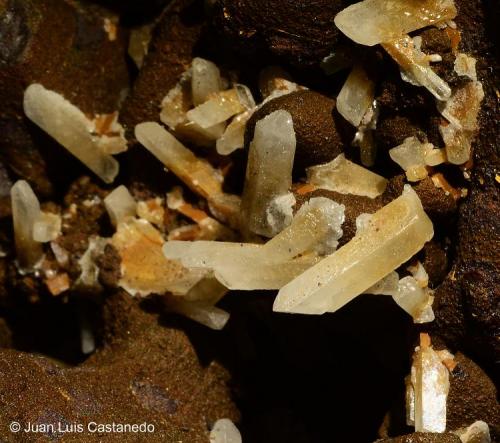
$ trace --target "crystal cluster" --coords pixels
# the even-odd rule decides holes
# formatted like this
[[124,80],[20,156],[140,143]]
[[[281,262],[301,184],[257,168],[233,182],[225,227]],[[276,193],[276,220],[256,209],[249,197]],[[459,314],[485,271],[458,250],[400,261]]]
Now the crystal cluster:
[[402,70],[403,78],[413,84],[425,87],[437,99],[441,101],[447,100],[451,95],[451,90],[448,84],[435,73],[430,66],[430,62],[433,58],[423,53],[410,36],[405,35],[391,41],[387,41],[381,45],[398,64]]
[[441,125],[439,129],[446,147],[447,158],[450,163],[457,164],[462,164],[468,161],[470,157],[472,141],[478,128],[478,117],[484,95],[482,84],[477,81],[472,81],[454,91],[449,100],[444,103],[440,103],[438,107],[441,113],[449,122],[447,125]]
[[119,164],[109,153],[123,152],[126,148],[126,141],[123,135],[123,129],[116,121],[117,115],[103,120],[100,116],[92,121],[79,109],[58,93],[45,89],[41,84],[32,84],[26,90],[24,96],[24,111],[27,117],[52,137],[83,163],[106,183],[112,183],[119,171]]
[[423,210],[420,200],[411,187],[406,186],[402,196],[396,199],[375,213],[369,220],[367,226],[358,233],[352,240],[280,289],[273,307],[273,311],[294,313],[319,314],[335,311],[379,281],[419,251],[433,236],[433,225]]
[[427,334],[420,334],[420,346],[415,348],[410,376],[408,377],[406,398],[407,402],[407,425],[415,425],[415,432],[444,432],[446,428],[446,403],[449,390],[449,371],[442,360],[453,358],[448,352],[435,352],[431,345],[430,338]]
[[280,231],[268,224],[267,211],[269,206],[274,199],[288,193],[292,183],[292,171],[296,145],[296,141],[292,118],[288,111],[279,110],[270,114],[256,123],[254,137],[250,145],[242,202],[242,218],[249,231],[265,236],[271,237]]
[[443,149],[435,149],[431,143],[422,143],[417,137],[413,136],[405,139],[402,144],[389,150],[389,154],[392,160],[396,162],[405,171],[408,181],[415,182],[423,179],[428,176],[427,166],[435,166],[446,161],[446,155]]
[[370,46],[396,39],[402,35],[435,24],[451,20],[456,16],[457,11],[453,0],[420,0],[416,1],[400,0],[365,0],[349,6],[340,12],[335,18],[335,25],[348,37],[357,43]]
[[382,194],[385,190],[388,181],[383,177],[373,172],[346,159],[344,154],[341,154],[333,160],[326,164],[314,166],[307,169],[307,177],[309,183],[320,188],[331,190],[339,193],[365,196],[370,198],[374,198]]
[[160,233],[146,220],[131,218],[117,225],[117,230],[110,242],[117,250],[121,259],[121,278],[118,284],[132,295],[138,294],[145,296],[152,293],[161,294],[168,292],[181,295],[185,294],[207,273],[194,270],[190,271],[184,268],[179,262],[166,259],[162,252],[164,241]]
[[247,290],[262,289],[278,289],[318,261],[317,254],[328,253],[335,249],[342,234],[341,226],[344,220],[344,206],[325,198],[313,198],[297,212],[290,226],[263,245],[244,243],[201,241],[190,242],[168,241],[163,248],[164,255],[171,260],[179,260],[186,268],[210,270],[221,283],[231,289]]

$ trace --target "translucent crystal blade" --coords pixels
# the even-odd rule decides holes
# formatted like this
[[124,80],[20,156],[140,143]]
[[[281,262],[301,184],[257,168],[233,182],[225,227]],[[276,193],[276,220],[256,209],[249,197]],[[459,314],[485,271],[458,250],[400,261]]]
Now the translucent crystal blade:
[[105,206],[113,225],[116,226],[127,218],[135,216],[137,205],[135,200],[124,185],[121,185],[114,189],[111,193],[107,195],[104,201]]
[[40,208],[39,201],[28,183],[23,180],[18,180],[12,187],[10,192],[11,198],[12,212],[16,253],[17,261],[22,270],[31,271],[43,256],[42,244],[34,240],[33,233],[34,225],[40,215]]
[[252,114],[252,111],[247,111],[236,116],[227,127],[221,137],[217,140],[216,147],[218,153],[222,155],[229,155],[237,149],[243,148],[244,142],[244,136],[247,123]]
[[433,228],[431,222],[423,210],[419,198],[410,187],[406,187],[403,195],[376,212],[370,220],[369,225],[355,236],[351,241],[285,286],[280,290],[273,307],[274,311],[314,314],[321,314],[328,311],[334,312],[373,285],[410,258],[424,246],[433,236]]
[[407,35],[394,40],[381,44],[389,54],[398,64],[404,73],[413,83],[424,87],[436,97],[439,101],[446,101],[451,95],[451,90],[448,84],[435,73],[430,66],[428,57],[415,47],[413,39]]
[[350,194],[370,197],[374,198],[382,194],[385,190],[388,181],[383,177],[373,172],[346,159],[344,154],[341,154],[332,161],[326,164],[311,167],[307,169],[308,182],[320,188],[327,189],[344,194]]
[[365,0],[349,6],[340,12],[335,18],[335,25],[350,39],[360,44],[371,46],[397,38],[401,35],[441,22],[453,19],[457,13],[453,0],[420,0],[416,1],[400,0]]
[[220,91],[221,87],[221,78],[219,69],[213,62],[197,57],[192,60],[192,94],[193,102],[195,106],[199,105],[205,102],[209,97],[212,94]]
[[352,69],[337,98],[336,106],[339,113],[355,127],[359,126],[364,116],[371,106],[374,100],[374,82],[369,78],[367,74],[361,66],[357,65]]
[[111,183],[118,173],[119,165],[115,159],[101,150],[98,142],[91,134],[93,123],[78,109],[58,93],[45,89],[41,84],[32,84],[26,90],[24,96],[24,110],[27,117],[52,137],[83,163],[106,183]]
[[199,159],[188,149],[181,144],[178,140],[162,127],[158,124],[153,122],[145,122],[136,126],[135,131],[135,135],[138,141],[191,189],[205,198],[222,192],[221,180],[219,175],[215,169],[207,162]]
[[208,128],[225,121],[232,117],[234,115],[242,112],[246,109],[240,98],[240,94],[236,88],[214,94],[205,102],[187,112],[187,118],[191,121],[197,124],[203,128]]
[[242,220],[246,223],[249,230],[255,233],[270,237],[275,234],[267,221],[267,209],[274,198],[287,194],[292,182],[292,170],[296,144],[295,134],[291,115],[286,111],[278,110],[257,122],[253,140],[250,145],[242,202]]

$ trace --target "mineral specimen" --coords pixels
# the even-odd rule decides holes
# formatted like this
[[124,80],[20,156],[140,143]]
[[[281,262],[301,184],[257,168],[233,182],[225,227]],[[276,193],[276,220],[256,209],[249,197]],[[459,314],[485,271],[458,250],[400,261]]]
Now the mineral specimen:
[[135,131],[135,135],[138,141],[191,189],[195,192],[206,198],[222,193],[221,180],[220,176],[217,172],[208,162],[198,159],[190,150],[185,147],[173,136],[156,122],[145,122],[136,126]]
[[240,434],[238,430],[232,421],[226,418],[217,420],[210,433],[210,443],[242,443],[242,439]]
[[453,0],[421,0],[417,1],[397,0],[365,0],[349,6],[336,15],[335,20],[336,26],[348,37],[357,43],[370,46],[396,39],[402,35],[431,25],[453,19],[458,14]]
[[220,91],[222,83],[219,69],[213,62],[197,57],[192,60],[192,97],[193,103],[196,107],[208,100],[211,95]]
[[[413,356],[410,381],[407,385],[407,400],[411,403],[406,406],[413,411],[414,417],[410,413],[408,424],[414,424],[416,432],[444,432],[446,429],[446,404],[449,388],[449,371],[443,363],[440,355],[432,348],[428,334],[421,334],[420,342],[420,346],[415,348],[415,352]],[[410,405],[413,400],[414,404]]]
[[214,126],[227,120],[236,114],[240,113],[255,106],[255,104],[248,89],[242,85],[236,85],[235,88],[211,94],[208,100],[187,112],[187,118],[192,122],[196,123],[202,128],[209,128]]
[[340,154],[337,158],[326,164],[311,167],[306,170],[309,183],[320,188],[326,189],[344,194],[350,194],[364,196],[374,198],[380,195],[384,192],[388,182],[385,178],[373,172],[346,159],[344,154]]
[[223,134],[217,139],[216,146],[217,152],[221,155],[228,155],[238,149],[243,148],[244,144],[244,136],[247,122],[252,115],[253,111],[252,110],[248,110],[236,116],[235,116],[226,128]]
[[124,185],[121,185],[116,188],[104,198],[104,203],[109,216],[113,225],[116,226],[128,217],[135,217],[137,204],[135,200]]
[[328,311],[334,312],[373,285],[411,257],[423,247],[433,236],[433,225],[423,210],[420,200],[416,194],[410,187],[406,185],[403,195],[376,212],[369,220],[369,226],[359,232],[351,241],[292,281],[281,289],[274,303],[273,310],[279,312],[314,314],[322,314]]
[[39,216],[35,222],[33,226],[33,239],[38,242],[49,242],[56,239],[61,232],[61,227],[62,223],[61,218],[58,214],[40,211]]
[[425,54],[415,45],[415,41],[407,34],[394,40],[385,42],[381,45],[398,64],[402,70],[403,78],[409,81],[413,84],[419,85],[424,87],[439,100],[444,101],[451,97],[451,90],[448,84],[435,73],[430,66],[431,57]]
[[110,242],[117,250],[121,259],[121,278],[118,284],[132,295],[139,294],[143,296],[153,293],[162,294],[169,292],[182,295],[187,293],[206,273],[184,268],[179,262],[166,259],[162,252],[164,241],[160,233],[149,223],[145,220],[137,219],[130,219],[119,224]]
[[438,107],[442,115],[448,120],[449,124],[440,126],[439,128],[445,144],[447,157],[450,163],[457,164],[462,164],[468,161],[470,157],[472,140],[478,128],[477,120],[484,94],[483,88],[481,82],[472,81],[454,91],[450,99],[443,103],[439,103]]
[[17,261],[20,269],[24,271],[32,271],[43,257],[42,244],[34,239],[34,226],[40,215],[40,205],[36,196],[28,183],[23,180],[19,180],[13,186],[10,191],[11,199],[14,233]]
[[414,182],[424,179],[428,174],[425,167],[427,163],[427,155],[433,151],[433,145],[429,143],[422,143],[416,136],[406,138],[402,144],[389,150],[389,154],[392,160],[394,161],[405,170],[408,180]]
[[272,200],[287,193],[292,183],[292,171],[296,145],[295,135],[292,118],[288,112],[279,110],[272,113],[258,122],[255,127],[254,138],[250,145],[242,202],[242,219],[250,231],[270,238],[277,233],[269,225],[267,218],[267,209]]
[[454,432],[459,436],[462,443],[491,443],[491,439],[488,424],[483,421],[476,421],[468,427],[464,429],[461,429]]
[[229,313],[204,301],[187,301],[179,297],[174,298],[171,298],[166,302],[167,308],[175,312],[183,315],[190,319],[215,330],[222,330],[229,319]]
[[337,98],[337,109],[340,114],[355,127],[359,126],[364,116],[371,106],[374,100],[374,82],[368,76],[364,69],[360,65],[356,65],[352,70],[344,84]]
[[[32,84],[26,89],[24,97],[24,109],[26,116],[62,145],[97,175],[106,183],[112,183],[118,172],[120,164],[111,156],[103,152],[99,144],[99,137],[92,134],[95,127],[94,123],[86,117],[83,112],[59,94],[46,89],[41,84]],[[123,143],[119,137],[118,143]]]

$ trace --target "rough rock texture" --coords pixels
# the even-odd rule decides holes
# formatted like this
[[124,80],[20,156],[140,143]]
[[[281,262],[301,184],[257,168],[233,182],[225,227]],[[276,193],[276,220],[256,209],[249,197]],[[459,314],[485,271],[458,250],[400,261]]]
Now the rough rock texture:
[[495,177],[500,169],[500,161],[496,144],[499,136],[499,129],[496,117],[499,112],[495,86],[495,75],[497,63],[492,45],[486,34],[488,23],[483,2],[457,1],[459,12],[456,20],[462,35],[461,50],[478,58],[478,77],[483,83],[485,97],[479,119],[480,128],[476,142],[473,146],[474,154],[474,164],[469,195],[460,208],[458,227],[457,261],[447,280],[438,288],[433,308],[436,315],[436,320],[433,325],[434,334],[442,336],[452,347],[466,350],[471,355],[488,365],[493,365],[500,360],[500,343],[497,338],[500,327],[500,303],[498,267],[498,247],[500,240],[498,184]]
[[[226,386],[227,374],[219,365],[212,364],[205,368],[201,366],[192,346],[184,332],[159,325],[155,315],[150,314],[128,295],[119,291],[109,298],[104,309],[105,329],[104,334],[105,346],[78,368],[65,367],[46,358],[7,350],[0,351],[0,403],[1,407],[0,422],[2,428],[7,429],[10,422],[15,419],[22,424],[63,422],[63,424],[96,422],[101,423],[154,423],[156,431],[152,434],[138,435],[132,433],[118,434],[70,434],[48,433],[40,435],[46,441],[109,441],[124,442],[141,441],[164,442],[184,441],[206,443],[210,426],[220,417],[227,417],[237,421],[239,416],[229,398]],[[19,441],[14,434],[3,434],[2,439],[7,442]]]
[[175,0],[164,11],[160,20],[154,29],[152,39],[142,67],[130,94],[124,103],[120,119],[132,136],[136,124],[147,121],[159,121],[160,105],[163,99],[170,89],[174,87],[186,69],[188,69],[194,56],[194,48],[201,34],[204,22],[203,5],[201,0]]
[[117,110],[120,99],[128,85],[128,74],[125,56],[125,35],[119,30],[116,40],[110,41],[104,29],[104,17],[113,18],[109,13],[97,8],[88,8],[78,5],[78,10],[61,0],[1,0],[0,5],[0,26],[2,37],[0,48],[0,99],[2,103],[0,114],[0,131],[3,135],[0,144],[0,155],[4,157],[10,173],[27,180],[32,184],[36,193],[45,196],[52,194],[63,179],[60,173],[54,184],[56,168],[63,164],[68,176],[81,169],[79,163],[26,120],[22,110],[22,99],[25,88],[32,83],[37,82],[63,95],[86,113],[109,113]]
[[490,428],[490,432],[493,441],[499,441],[500,437],[500,405],[497,400],[497,390],[493,383],[479,366],[471,360],[459,352],[455,357],[456,366],[450,376],[450,389],[447,402],[447,429],[454,430],[468,426],[477,420],[481,420],[487,423]]
[[460,443],[461,441],[457,435],[450,433],[439,434],[439,433],[414,433],[394,438],[390,438],[378,440],[376,443]]
[[253,53],[258,50],[267,50],[288,62],[300,67],[306,67],[319,64],[323,58],[329,55],[332,51],[339,38],[339,31],[334,24],[334,17],[343,7],[345,2],[341,0],[317,0],[305,2],[298,2],[291,0],[274,0],[270,1],[256,0],[217,0],[215,7],[214,20],[216,28],[222,29],[223,38],[228,40],[231,44],[246,54]]
[[256,122],[276,110],[283,109],[289,112],[292,116],[297,143],[294,164],[294,173],[302,176],[306,167],[331,161],[342,152],[342,145],[343,141],[342,132],[347,125],[335,110],[335,100],[313,91],[298,91],[271,100],[254,113],[248,122],[245,134],[245,146],[247,147],[252,139]]

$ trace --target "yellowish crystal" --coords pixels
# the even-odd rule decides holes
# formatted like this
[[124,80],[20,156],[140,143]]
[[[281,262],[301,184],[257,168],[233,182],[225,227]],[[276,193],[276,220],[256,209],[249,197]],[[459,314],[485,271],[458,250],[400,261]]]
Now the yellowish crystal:
[[403,195],[376,212],[368,221],[368,226],[360,231],[352,240],[289,283],[280,290],[273,307],[273,311],[310,314],[321,314],[335,311],[372,286],[419,251],[433,236],[433,224],[423,210],[420,200],[412,188],[406,185]]
[[341,154],[332,161],[328,163],[311,167],[306,170],[309,183],[318,187],[344,194],[350,194],[364,196],[374,198],[380,195],[384,192],[388,182],[384,177],[374,173],[369,170],[346,159],[344,154]]
[[335,18],[335,25],[348,37],[357,43],[370,46],[395,39],[402,35],[431,25],[453,19],[458,14],[453,0],[365,0],[349,6],[340,12]]

